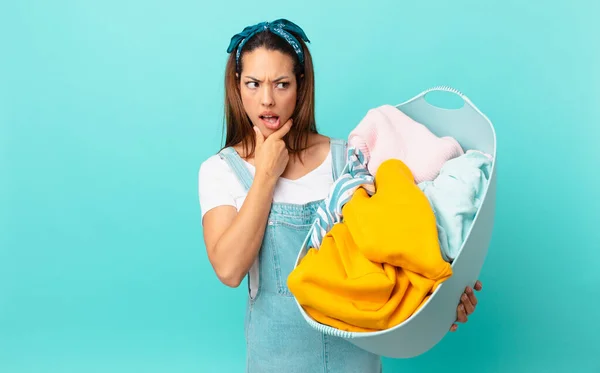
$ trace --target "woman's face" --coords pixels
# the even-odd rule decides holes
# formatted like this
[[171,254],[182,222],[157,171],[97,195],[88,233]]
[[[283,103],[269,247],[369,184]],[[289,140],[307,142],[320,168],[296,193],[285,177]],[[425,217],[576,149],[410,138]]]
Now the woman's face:
[[240,89],[242,101],[247,114],[254,125],[260,129],[263,135],[267,137],[283,125],[291,116],[295,108],[297,93],[297,84],[293,70],[293,60],[289,55],[261,47],[243,55],[243,70],[240,77]]

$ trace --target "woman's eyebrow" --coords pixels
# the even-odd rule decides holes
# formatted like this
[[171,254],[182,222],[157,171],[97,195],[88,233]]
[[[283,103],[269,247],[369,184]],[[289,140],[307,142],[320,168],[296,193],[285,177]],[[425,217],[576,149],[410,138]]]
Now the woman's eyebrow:
[[[284,75],[272,80],[275,82],[277,82],[282,80],[287,79],[290,77],[286,75]],[[252,76],[246,75],[245,78],[249,79],[259,82],[263,83],[262,82],[262,81]]]

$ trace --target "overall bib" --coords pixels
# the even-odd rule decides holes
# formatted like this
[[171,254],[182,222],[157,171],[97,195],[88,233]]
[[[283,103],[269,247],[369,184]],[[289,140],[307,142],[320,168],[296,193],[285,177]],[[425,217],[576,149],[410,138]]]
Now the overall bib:
[[[271,208],[265,233],[259,255],[258,273],[250,273],[248,277],[249,294],[246,313],[245,332],[247,344],[247,373],[380,373],[382,369],[381,358],[357,347],[349,342],[340,338],[324,334],[309,326],[300,314],[292,294],[286,285],[288,275],[293,269],[298,252],[316,216],[319,200],[305,204],[273,203]],[[221,151],[220,155],[230,166],[245,189],[249,189],[253,179],[251,174],[235,150],[230,147]],[[343,140],[331,139],[331,146],[334,181],[345,165],[345,144]]]

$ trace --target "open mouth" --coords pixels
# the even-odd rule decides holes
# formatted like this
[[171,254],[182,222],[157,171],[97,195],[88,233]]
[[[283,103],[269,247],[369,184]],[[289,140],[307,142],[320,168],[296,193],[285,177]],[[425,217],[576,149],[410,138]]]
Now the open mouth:
[[278,116],[274,115],[261,115],[259,117],[266,127],[270,129],[276,129],[279,127],[280,121]]

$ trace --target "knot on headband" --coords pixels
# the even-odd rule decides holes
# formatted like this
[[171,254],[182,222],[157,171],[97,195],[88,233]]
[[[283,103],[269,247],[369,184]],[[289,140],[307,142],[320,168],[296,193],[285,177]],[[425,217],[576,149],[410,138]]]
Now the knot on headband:
[[302,29],[294,23],[285,19],[279,19],[271,22],[263,22],[250,26],[245,27],[241,32],[233,36],[231,39],[227,52],[230,53],[237,48],[236,55],[236,63],[239,64],[239,60],[242,48],[251,37],[262,31],[268,30],[279,36],[288,42],[293,48],[299,59],[302,64],[304,63],[304,56],[302,48],[297,38],[291,33],[294,33],[301,37],[303,41],[310,42]]

